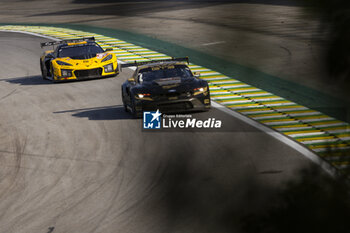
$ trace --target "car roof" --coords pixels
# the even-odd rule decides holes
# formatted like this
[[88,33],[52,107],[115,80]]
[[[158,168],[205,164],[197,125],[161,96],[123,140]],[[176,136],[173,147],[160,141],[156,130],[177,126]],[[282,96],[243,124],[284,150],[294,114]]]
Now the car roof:
[[183,65],[187,66],[188,65],[184,62],[174,61],[167,61],[165,62],[158,62],[146,64],[139,66],[137,70],[138,71],[142,69],[154,67],[160,66],[177,65]]
[[91,45],[95,45],[98,43],[94,42],[88,42],[84,41],[84,42],[71,43],[67,43],[61,44],[58,46],[57,45],[57,49],[62,49],[60,48],[66,47],[68,48],[82,46]]

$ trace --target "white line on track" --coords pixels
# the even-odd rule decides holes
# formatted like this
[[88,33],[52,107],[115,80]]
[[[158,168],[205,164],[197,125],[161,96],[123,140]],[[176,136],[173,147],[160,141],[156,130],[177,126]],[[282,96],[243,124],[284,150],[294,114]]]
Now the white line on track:
[[277,131],[282,131],[280,132],[287,131],[301,130],[308,129],[313,129],[313,127],[311,126],[299,126],[297,127],[290,127],[280,128],[276,128]]
[[323,135],[327,133],[323,132],[311,132],[309,133],[296,133],[288,134],[289,136],[294,138],[295,137],[311,136],[318,135]]
[[207,46],[220,44],[225,43],[227,43],[225,41],[218,41],[216,42],[205,43],[201,45],[203,46]]
[[52,37],[39,34],[30,32],[23,31],[7,30],[0,30],[0,32],[11,32],[18,33],[27,34],[31,35],[45,38],[57,41],[59,41],[61,40],[53,37]]

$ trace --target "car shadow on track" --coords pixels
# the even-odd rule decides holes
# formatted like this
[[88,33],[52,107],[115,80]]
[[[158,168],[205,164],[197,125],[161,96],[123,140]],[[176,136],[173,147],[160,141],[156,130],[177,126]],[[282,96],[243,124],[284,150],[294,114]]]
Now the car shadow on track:
[[16,78],[0,79],[0,81],[5,81],[13,84],[28,85],[45,85],[52,84],[52,82],[51,81],[42,79],[42,76],[38,75],[34,76],[28,76]]
[[132,115],[131,114],[124,111],[124,107],[120,105],[116,105],[112,106],[108,106],[92,108],[78,109],[54,112],[55,114],[59,114],[73,112],[72,116],[82,118],[87,118],[90,120],[116,120],[129,119],[133,119]]

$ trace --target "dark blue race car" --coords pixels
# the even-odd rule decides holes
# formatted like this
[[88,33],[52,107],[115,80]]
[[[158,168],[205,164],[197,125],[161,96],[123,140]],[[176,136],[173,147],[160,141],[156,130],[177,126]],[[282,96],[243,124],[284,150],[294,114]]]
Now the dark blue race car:
[[188,58],[176,58],[166,60],[151,62],[144,62],[128,64],[122,64],[122,67],[136,66],[136,69],[132,77],[122,84],[122,98],[125,111],[129,111],[136,117],[140,117],[143,111],[154,110],[158,109],[162,112],[166,112],[177,113],[191,111],[206,111],[210,109],[211,104],[208,84],[205,80],[199,79],[199,75],[193,75],[188,65]]

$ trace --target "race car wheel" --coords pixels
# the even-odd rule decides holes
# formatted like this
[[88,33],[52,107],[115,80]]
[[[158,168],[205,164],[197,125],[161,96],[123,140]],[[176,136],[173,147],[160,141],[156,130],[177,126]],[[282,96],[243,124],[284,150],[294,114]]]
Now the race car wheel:
[[52,78],[53,81],[56,81],[54,74],[54,67],[53,69],[52,65],[50,65],[50,74]]
[[140,118],[141,117],[141,113],[140,112],[136,110],[134,101],[132,98],[131,103],[131,109],[132,111],[131,112],[134,118]]
[[117,65],[117,71],[116,69],[117,73],[116,71],[117,75],[121,72],[121,65],[119,62]]
[[42,77],[44,80],[47,80],[47,72],[45,71],[42,63],[40,59],[40,65]]
[[128,109],[126,104],[123,104],[124,108],[124,111],[127,112],[128,112]]
[[128,112],[128,108],[126,104],[125,105],[124,92],[122,89],[122,100],[125,113],[126,112]]

